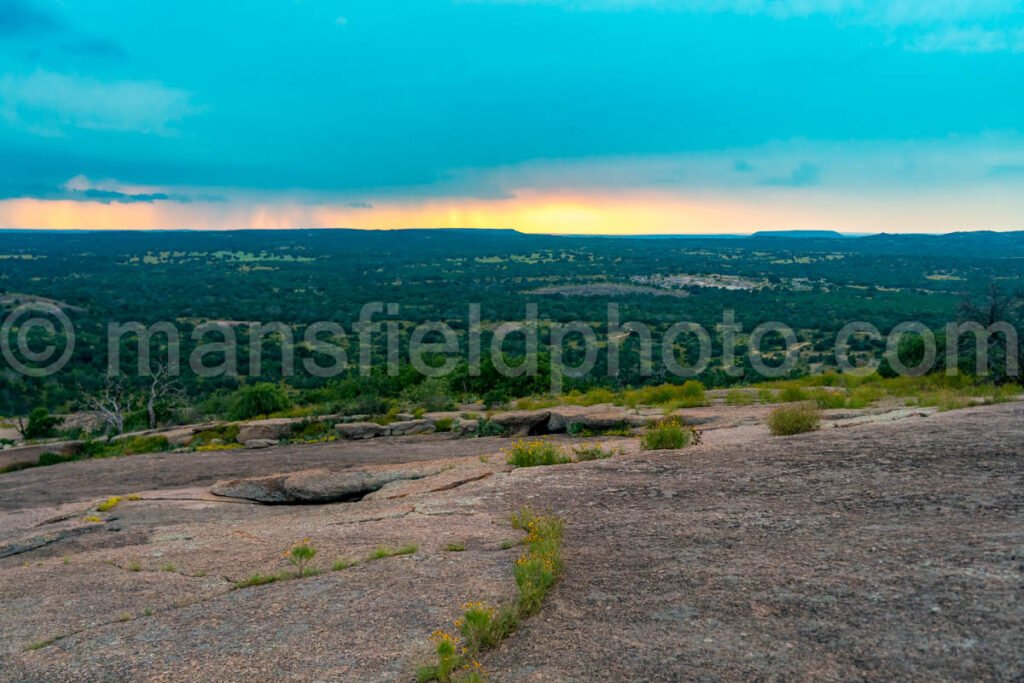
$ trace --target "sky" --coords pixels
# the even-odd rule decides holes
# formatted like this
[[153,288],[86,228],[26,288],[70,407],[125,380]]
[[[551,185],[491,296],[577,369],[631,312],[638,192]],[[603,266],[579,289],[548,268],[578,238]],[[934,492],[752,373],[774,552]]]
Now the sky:
[[1024,229],[1024,0],[1014,0],[187,0],[0,0],[0,228],[86,228],[495,227],[547,233],[745,233],[767,229],[833,229],[851,232],[934,232]]

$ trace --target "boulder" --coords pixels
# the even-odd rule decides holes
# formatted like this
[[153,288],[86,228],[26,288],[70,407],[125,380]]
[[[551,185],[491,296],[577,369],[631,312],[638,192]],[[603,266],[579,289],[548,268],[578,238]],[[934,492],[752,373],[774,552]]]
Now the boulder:
[[587,408],[580,406],[561,406],[550,409],[550,415],[548,421],[548,431],[552,433],[560,433],[567,432],[570,424],[582,421],[582,417],[587,413]]
[[276,441],[285,436],[290,432],[292,425],[298,421],[291,418],[276,418],[238,423],[239,433],[236,440],[241,443],[245,443],[246,441],[267,439]]
[[380,489],[389,483],[401,480],[418,479],[440,473],[443,469],[434,465],[426,469],[422,464],[384,471],[352,471],[334,472],[323,469],[307,470],[293,473],[218,482],[211,488],[211,492],[219,496],[244,499],[266,504],[322,504],[360,500],[368,494]]
[[547,425],[551,414],[551,410],[538,410],[534,411],[516,411],[496,414],[491,417],[490,421],[502,427],[507,436],[524,436],[547,433]]
[[255,449],[261,449],[271,447],[277,445],[277,441],[269,439],[254,439],[243,442],[244,448]]
[[401,436],[424,433],[435,432],[435,427],[432,423],[425,419],[420,419],[416,420],[411,420],[394,422],[388,425],[388,434],[394,436]]
[[37,463],[41,455],[48,452],[64,456],[73,455],[82,445],[82,441],[63,441],[10,448],[0,451],[0,469],[21,465],[33,465]]
[[609,411],[594,413],[588,413],[582,417],[582,424],[587,429],[598,431],[621,428],[628,428],[636,426],[643,426],[648,422],[645,418],[619,410],[620,411]]
[[479,420],[463,418],[459,417],[453,423],[451,431],[459,435],[473,435],[477,433],[479,429]]
[[343,438],[350,439],[368,439],[388,434],[388,429],[381,425],[370,422],[354,422],[352,423],[340,423],[335,425],[335,429]]

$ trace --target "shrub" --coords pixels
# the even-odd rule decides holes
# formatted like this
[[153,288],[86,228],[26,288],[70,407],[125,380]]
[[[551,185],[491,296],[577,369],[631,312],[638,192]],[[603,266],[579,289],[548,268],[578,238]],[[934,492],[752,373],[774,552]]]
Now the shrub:
[[63,421],[62,418],[51,416],[45,407],[38,407],[31,411],[23,435],[25,439],[39,439],[48,438],[56,435],[56,431]]
[[675,417],[662,421],[648,429],[642,439],[642,445],[645,450],[681,449],[690,444],[694,433],[692,427],[684,425]]
[[504,428],[498,423],[485,419],[479,419],[477,435],[482,437],[497,436],[502,436],[504,433]]
[[437,432],[450,432],[455,421],[451,418],[441,418],[435,421],[434,425]]
[[808,399],[807,394],[799,387],[788,386],[783,389],[782,390],[779,395],[779,401],[786,403],[804,401]]
[[278,385],[271,383],[260,383],[243,387],[236,392],[231,403],[230,419],[243,420],[284,410],[290,407],[290,400],[282,388]]
[[194,436],[191,445],[197,450],[210,449],[207,447],[235,444],[240,431],[238,425],[223,425],[211,429],[202,431]]
[[607,403],[613,403],[616,397],[612,391],[604,388],[595,388],[587,391],[586,393],[577,395],[571,395],[566,398],[566,403],[584,406],[590,406]]
[[726,399],[726,405],[749,405],[755,403],[757,399],[756,395],[753,392],[741,389],[731,389],[727,392]]
[[520,440],[515,442],[507,452],[507,463],[515,467],[526,467],[556,465],[571,462],[571,458],[551,442],[544,440],[528,441]]
[[420,406],[429,411],[439,411],[451,409],[454,405],[448,381],[443,378],[428,378],[416,385],[406,388],[402,393],[402,397],[409,403]]
[[329,437],[333,436],[333,429],[332,425],[326,422],[313,419],[308,419],[292,426],[289,432],[288,440],[295,442],[318,442],[328,440]]
[[844,393],[840,391],[831,391],[824,389],[819,389],[812,392],[811,395],[819,408],[824,409],[837,409],[845,407],[846,403],[846,397]]
[[794,406],[783,406],[775,409],[768,415],[768,426],[772,434],[776,436],[793,435],[817,430],[820,426],[820,412],[814,405],[802,404]]

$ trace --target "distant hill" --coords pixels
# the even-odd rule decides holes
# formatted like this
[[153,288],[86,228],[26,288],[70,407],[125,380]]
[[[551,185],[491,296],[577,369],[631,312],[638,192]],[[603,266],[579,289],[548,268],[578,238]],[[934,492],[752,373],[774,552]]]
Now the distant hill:
[[809,238],[818,239],[825,238],[829,239],[836,238],[843,239],[848,237],[848,236],[833,230],[781,230],[777,231],[759,231],[752,234],[751,237],[758,238],[770,237],[787,238]]

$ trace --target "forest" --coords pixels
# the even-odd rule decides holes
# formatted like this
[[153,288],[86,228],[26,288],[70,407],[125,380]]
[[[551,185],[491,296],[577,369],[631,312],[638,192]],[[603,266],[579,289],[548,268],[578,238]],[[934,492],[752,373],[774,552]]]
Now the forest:
[[[68,362],[59,372],[37,376],[18,371],[5,353],[0,380],[0,415],[24,415],[36,407],[63,413],[87,407],[88,400],[116,385],[138,397],[137,424],[187,408],[191,417],[228,415],[246,388],[273,383],[292,405],[323,405],[350,412],[378,412],[399,398],[433,406],[466,397],[493,405],[512,398],[545,394],[549,389],[551,326],[579,320],[593,326],[606,349],[609,304],[617,305],[619,320],[642,322],[658,337],[678,322],[697,322],[711,333],[712,359],[695,378],[676,377],[660,361],[663,350],[655,343],[653,370],[644,372],[638,335],[623,338],[618,372],[610,372],[604,352],[585,376],[565,379],[565,390],[618,389],[697,379],[709,388],[756,382],[751,373],[727,372],[722,362],[723,335],[716,331],[728,310],[742,329],[736,337],[737,364],[745,365],[749,330],[766,321],[781,321],[794,330],[800,349],[792,378],[833,368],[835,334],[851,321],[869,322],[885,334],[900,322],[919,321],[942,339],[948,322],[1007,320],[1020,330],[1024,233],[954,233],[942,236],[890,235],[843,237],[818,232],[809,237],[763,233],[748,237],[599,237],[528,235],[509,230],[271,230],[257,231],[88,232],[10,231],[0,233],[0,301],[6,321],[20,305],[46,303],[58,307],[73,325],[75,338]],[[536,305],[541,343],[536,372],[511,378],[498,371],[486,350],[478,367],[468,360],[472,304],[478,304],[484,350],[500,323],[525,320],[528,304]],[[153,372],[167,371],[169,338],[158,333],[150,338],[148,373],[138,374],[140,339],[131,333],[117,338],[121,375],[109,376],[108,326],[135,323],[148,327],[164,322],[177,330],[182,373],[173,378],[174,400],[160,395],[144,410]],[[457,333],[458,360],[443,378],[427,378],[409,364],[408,342],[417,324],[442,321]],[[196,374],[186,360],[203,343],[210,322],[237,332],[236,371]],[[348,369],[323,378],[304,371],[303,359],[323,360],[323,350],[305,336],[315,323],[340,325],[348,335],[332,341],[347,352]],[[372,301],[392,306],[375,317],[394,333],[398,364],[388,369],[388,334],[372,335],[372,370],[367,377],[357,368],[360,311]],[[68,346],[64,330],[35,326],[23,335],[32,349]],[[524,336],[508,335],[501,349],[510,366],[526,353]],[[670,352],[682,360],[698,354],[697,339],[683,334]],[[853,351],[865,355],[884,352],[885,340],[856,338]],[[766,360],[784,351],[783,339],[771,334],[760,342]],[[277,331],[251,340],[244,330],[255,324],[281,323]],[[582,346],[571,336],[564,351],[567,363],[578,363]],[[17,347],[20,326],[16,320],[5,326],[9,350]],[[295,372],[285,372],[288,336],[294,338]],[[203,364],[215,367],[227,360],[223,352],[207,351]],[[249,372],[255,344],[262,361],[258,373]],[[900,353],[917,354],[912,338]]]

